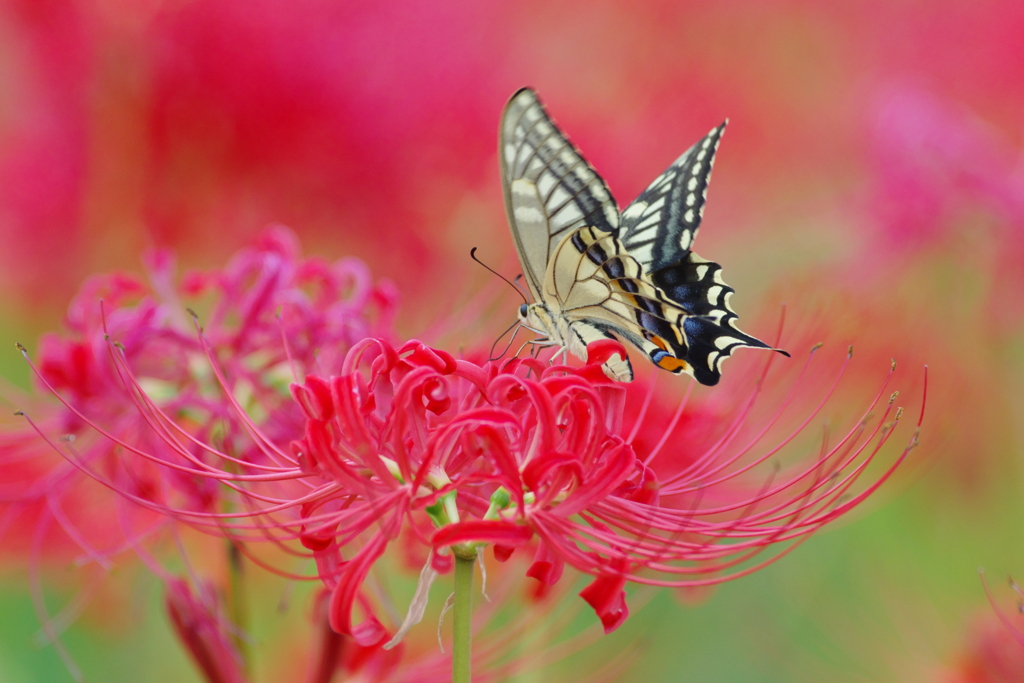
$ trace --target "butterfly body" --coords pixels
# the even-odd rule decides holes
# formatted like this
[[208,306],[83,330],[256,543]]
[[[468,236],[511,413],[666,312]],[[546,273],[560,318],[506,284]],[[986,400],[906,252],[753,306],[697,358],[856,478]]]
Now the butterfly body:
[[[690,250],[702,213],[715,152],[725,124],[715,128],[657,179],[621,213],[605,183],[554,123],[532,90],[522,89],[511,98],[502,117],[499,148],[506,207],[525,278],[536,302],[520,307],[520,323],[544,337],[540,344],[558,346],[586,361],[588,345],[598,340],[618,337],[645,353],[655,365],[670,372],[691,374],[702,384],[716,384],[722,363],[736,347],[769,347],[735,328],[729,301],[733,290],[722,281],[718,264],[701,258]],[[629,360],[613,356],[602,366],[609,378],[631,382],[634,373]]]
[[[585,361],[588,357],[587,346],[594,341],[607,338],[607,334],[599,327],[583,320],[572,320],[559,310],[553,310],[543,303],[535,303],[527,306],[520,319],[524,326],[542,335],[546,341],[540,344],[560,347]],[[627,359],[615,358],[604,363],[603,369],[610,378],[616,381],[628,382],[633,380],[632,368]]]

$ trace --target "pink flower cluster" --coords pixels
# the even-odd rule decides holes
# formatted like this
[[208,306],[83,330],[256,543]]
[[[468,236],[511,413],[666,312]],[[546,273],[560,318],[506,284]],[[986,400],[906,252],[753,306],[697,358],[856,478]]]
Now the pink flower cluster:
[[[237,649],[247,632],[225,605],[221,576],[205,576],[185,554],[186,579],[164,567],[166,530],[181,553],[185,553],[175,521],[183,511],[216,513],[238,500],[267,506],[255,487],[278,488],[287,496],[300,496],[309,477],[297,469],[292,477],[238,475],[267,472],[266,458],[247,430],[257,425],[262,435],[286,442],[303,432],[304,415],[289,391],[289,380],[310,372],[339,370],[347,352],[360,338],[390,336],[397,295],[389,283],[373,283],[365,266],[353,258],[331,263],[302,256],[291,231],[272,227],[218,271],[187,274],[176,283],[173,259],[164,251],[148,258],[149,282],[127,275],[96,276],[86,283],[69,309],[65,335],[47,334],[40,342],[36,368],[43,395],[9,396],[30,421],[0,430],[0,465],[5,478],[0,494],[0,522],[9,552],[22,540],[31,540],[30,575],[44,632],[77,678],[79,670],[59,641],[62,618],[51,618],[41,595],[41,563],[79,552],[78,562],[94,565],[97,579],[126,551],[134,550],[166,585],[166,608],[174,631],[207,681],[248,681],[244,654]],[[382,681],[446,680],[451,664],[429,636],[427,647],[382,649],[383,641],[366,647],[332,630],[323,610],[320,646],[305,653],[314,657],[310,681],[330,680],[336,669]],[[521,658],[509,658],[508,628],[527,635],[538,618],[549,618],[558,593],[552,593],[521,615],[503,621],[506,635],[496,639],[485,630],[497,612],[490,603],[478,610],[480,645],[474,655],[481,680],[495,680],[525,665]],[[139,410],[142,390],[154,407],[174,418],[192,443],[185,458],[169,447],[168,434],[152,428],[154,414]],[[502,580],[490,582],[490,594],[497,598],[519,584]],[[86,604],[100,582],[87,582],[73,604]],[[225,458],[216,459],[197,445],[200,441],[220,446]],[[242,538],[238,531],[216,523],[207,530]],[[186,306],[197,311],[204,324],[201,337]],[[551,644],[540,643],[536,651],[541,659]],[[240,541],[230,547],[247,550]]]
[[[90,278],[69,308],[66,335],[45,335],[39,344],[37,368],[39,383],[62,398],[63,405],[34,396],[6,396],[29,416],[36,431],[21,425],[0,431],[0,463],[5,479],[0,491],[0,533],[7,533],[10,549],[28,535],[39,553],[60,553],[70,542],[103,568],[145,535],[166,522],[166,517],[145,517],[122,496],[106,496],[80,472],[99,473],[112,490],[147,499],[176,496],[192,507],[215,506],[219,495],[214,481],[194,478],[164,453],[148,463],[123,457],[113,440],[99,437],[89,424],[102,425],[107,435],[158,451],[163,441],[150,427],[128,394],[109,340],[116,339],[117,353],[131,366],[135,380],[164,410],[187,422],[196,438],[217,439],[238,461],[246,460],[244,427],[219,394],[221,385],[210,370],[207,351],[217,357],[221,382],[247,407],[260,406],[247,416],[271,434],[289,435],[302,424],[302,416],[286,391],[293,373],[335,367],[353,343],[367,336],[389,336],[398,294],[388,283],[373,283],[366,265],[352,258],[332,263],[301,256],[295,235],[283,227],[271,227],[219,271],[190,273],[176,284],[174,260],[166,251],[148,257],[149,283],[128,275],[107,275]],[[204,341],[200,343],[186,305],[204,313]],[[63,453],[74,453],[70,461],[59,458],[35,431],[60,441]]]
[[[474,363],[412,340],[397,348],[380,339],[366,339],[353,345],[336,374],[310,374],[290,391],[303,416],[289,443],[250,417],[214,346],[203,335],[202,342],[222,390],[220,400],[238,424],[244,447],[193,428],[180,418],[181,406],[155,400],[138,380],[129,354],[111,343],[111,357],[153,439],[142,440],[123,437],[94,422],[96,429],[135,460],[192,483],[201,496],[133,486],[97,470],[66,449],[69,459],[137,505],[211,533],[230,537],[254,562],[289,576],[299,576],[260,557],[255,547],[272,547],[294,558],[314,558],[320,580],[332,591],[327,612],[332,629],[364,647],[379,645],[393,632],[377,618],[374,602],[361,588],[371,568],[402,535],[429,553],[431,575],[448,571],[454,553],[471,559],[488,543],[500,561],[519,551],[533,553],[527,574],[548,586],[558,583],[566,564],[594,578],[581,594],[610,633],[628,617],[625,587],[628,582],[664,586],[706,586],[745,575],[781,557],[812,532],[856,506],[886,480],[916,441],[865,487],[854,487],[902,415],[882,386],[863,418],[835,443],[823,445],[819,457],[783,477],[774,472],[752,489],[749,472],[771,459],[813,420],[836,386],[775,447],[760,444],[790,405],[788,398],[747,442],[736,445],[765,377],[713,443],[703,443],[676,429],[687,409],[684,399],[668,424],[644,421],[654,394],[649,391],[638,414],[626,412],[628,387],[608,381],[598,367],[609,353],[625,353],[616,342],[592,349],[591,364],[583,368],[551,365],[535,359]],[[785,550],[757,562],[756,555],[780,543]],[[653,433],[661,433],[655,446],[638,449]],[[882,402],[880,419],[869,417]]]

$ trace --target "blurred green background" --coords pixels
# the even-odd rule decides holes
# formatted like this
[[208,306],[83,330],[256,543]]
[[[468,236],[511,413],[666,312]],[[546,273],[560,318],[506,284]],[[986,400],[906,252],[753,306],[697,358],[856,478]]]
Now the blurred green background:
[[[505,100],[517,87],[532,85],[624,205],[705,131],[729,116],[698,247],[701,254],[723,263],[747,331],[768,330],[786,301],[793,333],[866,348],[867,368],[882,368],[891,355],[915,369],[928,362],[932,379],[922,443],[905,469],[860,510],[770,568],[720,588],[695,605],[663,592],[619,631],[593,646],[602,654],[646,643],[622,681],[1024,681],[1024,646],[1010,653],[1020,667],[1001,670],[989,661],[1001,641],[977,571],[986,568],[995,598],[1024,631],[1004,577],[1024,573],[1021,383],[1024,378],[1024,5],[1014,2],[531,2],[361,3],[205,0],[0,1],[0,245],[0,371],[14,384],[28,387],[28,373],[12,342],[33,346],[41,331],[58,329],[67,303],[90,272],[140,269],[139,254],[153,245],[175,248],[182,266],[214,267],[270,222],[284,222],[299,234],[308,253],[358,256],[403,291],[399,328],[409,336],[490,281],[467,257],[470,247],[506,274],[518,268],[505,220],[495,151],[498,116]],[[89,681],[198,681],[164,621],[159,583],[136,567],[118,569],[64,638]],[[41,645],[28,591],[24,543],[0,538],[0,681],[71,680],[54,649]],[[275,612],[284,584],[268,580],[252,619],[267,680],[300,644],[307,609],[297,596],[286,616]],[[50,604],[62,605],[82,579],[68,562],[44,569]],[[526,680],[559,680],[593,649]],[[468,333],[475,343],[500,332],[500,319]]]

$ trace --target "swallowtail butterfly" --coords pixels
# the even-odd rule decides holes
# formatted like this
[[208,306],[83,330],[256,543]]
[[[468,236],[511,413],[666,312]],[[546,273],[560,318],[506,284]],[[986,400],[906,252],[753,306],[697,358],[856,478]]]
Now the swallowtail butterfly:
[[[505,202],[515,244],[534,303],[520,306],[519,322],[543,337],[538,343],[560,347],[585,360],[590,342],[618,337],[645,353],[654,364],[673,373],[688,373],[703,385],[718,384],[723,361],[740,347],[771,348],[737,328],[729,300],[734,290],[723,281],[720,266],[690,251],[702,217],[714,157],[726,124],[716,127],[680,157],[621,213],[605,182],[557,126],[533,90],[524,87],[513,95],[504,109],[500,127],[499,154]],[[603,371],[614,380],[630,382],[634,374],[629,360],[615,355],[603,364]]]

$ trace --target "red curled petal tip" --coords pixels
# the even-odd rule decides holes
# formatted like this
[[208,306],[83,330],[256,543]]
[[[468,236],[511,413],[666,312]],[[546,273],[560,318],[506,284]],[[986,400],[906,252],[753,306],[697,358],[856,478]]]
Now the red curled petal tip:
[[602,365],[614,355],[618,355],[623,360],[627,360],[627,353],[623,344],[616,340],[612,339],[601,339],[587,344],[587,365]]

